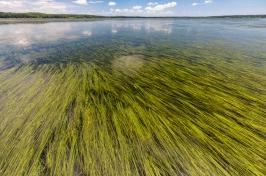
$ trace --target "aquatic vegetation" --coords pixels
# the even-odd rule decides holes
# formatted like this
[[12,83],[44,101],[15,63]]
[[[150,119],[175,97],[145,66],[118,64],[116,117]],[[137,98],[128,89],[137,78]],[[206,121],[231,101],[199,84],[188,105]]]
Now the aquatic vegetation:
[[[150,176],[156,175],[177,176],[219,175],[266,176],[266,35],[265,30],[254,27],[264,25],[264,19],[240,20],[221,19],[137,20],[131,20],[70,23],[30,24],[4,25],[0,28],[0,176],[21,175],[29,176],[44,175],[90,175],[94,176],[111,175],[133,175]],[[60,24],[60,28],[55,28]]]
[[28,64],[0,71],[0,141],[0,175],[266,175],[266,118],[266,76],[263,67],[254,72],[249,64],[241,63],[237,60],[229,62],[220,58],[205,57],[203,52],[202,59],[188,60],[186,56],[177,58],[134,55],[122,56],[113,61],[109,67],[91,62],[52,64],[43,64],[36,66]]

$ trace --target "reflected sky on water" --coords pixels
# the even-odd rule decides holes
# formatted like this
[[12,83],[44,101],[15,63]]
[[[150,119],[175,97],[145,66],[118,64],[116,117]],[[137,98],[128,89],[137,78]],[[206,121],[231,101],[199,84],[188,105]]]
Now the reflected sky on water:
[[59,53],[57,57],[66,57],[63,59],[67,60],[66,55],[60,53],[66,53],[71,50],[76,51],[82,52],[90,50],[90,54],[94,52],[95,48],[104,46],[108,48],[123,45],[144,46],[151,46],[155,44],[169,45],[173,49],[183,46],[188,46],[213,43],[221,43],[233,45],[240,47],[255,48],[263,51],[266,47],[266,19],[261,19],[256,19],[130,19],[93,21],[83,22],[56,22],[37,24],[18,24],[0,25],[0,60],[9,60],[15,59],[18,62],[27,62],[37,58],[38,52],[40,55],[39,57],[51,57],[46,54],[51,53]]

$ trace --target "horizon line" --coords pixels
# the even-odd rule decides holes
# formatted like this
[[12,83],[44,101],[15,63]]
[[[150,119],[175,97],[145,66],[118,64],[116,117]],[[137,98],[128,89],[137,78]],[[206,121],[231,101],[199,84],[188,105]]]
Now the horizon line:
[[266,17],[266,14],[234,14],[218,15],[214,15],[196,16],[159,16],[142,16],[124,15],[99,15],[80,13],[81,14],[69,13],[52,13],[34,12],[31,11],[27,12],[1,12],[0,10],[0,13],[18,14],[30,14],[28,13],[36,14],[53,15],[64,15],[81,16],[90,16],[106,18],[120,18],[118,17],[127,18],[200,18],[217,17],[254,17]]

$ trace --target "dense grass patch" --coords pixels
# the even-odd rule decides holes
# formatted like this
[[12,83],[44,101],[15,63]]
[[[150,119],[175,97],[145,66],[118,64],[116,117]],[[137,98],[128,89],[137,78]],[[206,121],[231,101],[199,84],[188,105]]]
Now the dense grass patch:
[[138,175],[259,175],[266,175],[266,87],[265,64],[258,68],[245,62],[222,60],[213,58],[193,60],[180,58],[176,59],[170,57],[156,58],[147,58],[141,55],[129,55],[116,58],[107,66],[86,62],[59,64],[55,65],[47,64],[36,66],[29,64],[2,70],[0,76],[0,175],[7,175]]

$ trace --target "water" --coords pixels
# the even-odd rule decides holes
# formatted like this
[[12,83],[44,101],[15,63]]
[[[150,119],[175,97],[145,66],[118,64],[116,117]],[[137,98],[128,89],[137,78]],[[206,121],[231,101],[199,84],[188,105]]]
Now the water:
[[37,24],[16,24],[0,25],[0,175],[179,175],[266,175],[266,66],[266,19],[261,18],[223,19],[125,19],[79,22],[56,22]]
[[[123,47],[146,47],[141,51],[135,52],[144,52],[145,48],[151,48],[161,44],[163,48],[175,50],[182,48],[192,48],[198,46],[206,47],[213,44],[218,45],[218,47],[234,47],[240,50],[248,50],[260,52],[265,51],[266,32],[265,31],[266,19],[181,19],[177,20],[173,19],[157,20],[148,20],[109,20],[86,22],[69,22],[37,24],[23,24],[1,25],[0,32],[0,56],[2,60],[13,63],[34,61],[40,59],[53,63],[60,61],[99,59],[104,58],[105,50],[114,54],[122,52],[125,52]],[[75,57],[77,51],[87,54],[83,56]],[[101,46],[103,51],[94,51]],[[57,58],[53,58],[55,54]],[[108,59],[111,59],[109,54]]]

